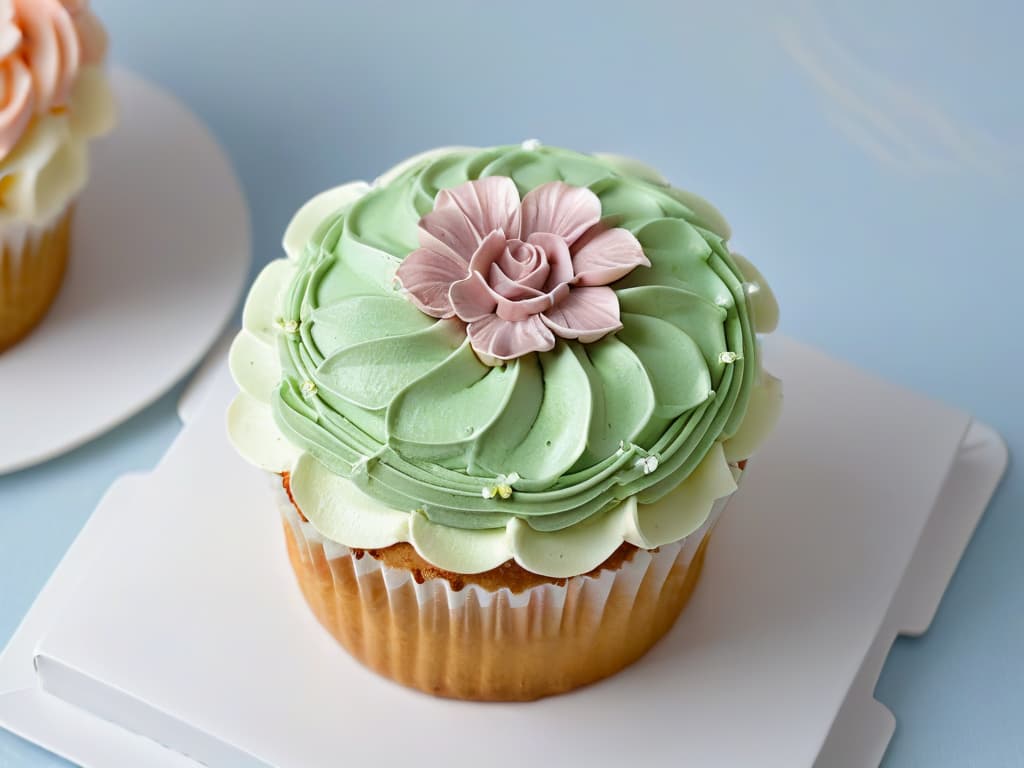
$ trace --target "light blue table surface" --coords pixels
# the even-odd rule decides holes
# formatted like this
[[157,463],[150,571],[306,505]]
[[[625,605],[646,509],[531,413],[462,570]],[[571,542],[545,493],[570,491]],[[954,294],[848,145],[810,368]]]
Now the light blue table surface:
[[[369,178],[412,153],[442,144],[495,144],[537,137],[546,143],[633,155],[658,167],[677,184],[701,192],[728,214],[735,232],[734,243],[769,275],[784,310],[781,330],[898,382],[965,408],[996,427],[1016,453],[1024,453],[1021,310],[1024,300],[1024,252],[1014,231],[1024,217],[1024,63],[1020,35],[1024,12],[1020,3],[715,3],[394,2],[219,0],[94,0],[113,40],[112,60],[169,88],[210,124],[237,167],[252,209],[255,268],[278,255],[280,236],[292,212],[312,194],[348,179]],[[922,639],[897,641],[877,688],[899,721],[886,766],[1024,766],[1024,480],[1012,466],[966,554],[930,631]],[[108,485],[121,473],[153,466],[180,428],[174,410],[181,384],[151,407],[97,441],[41,466],[0,478],[0,645],[6,641]],[[63,762],[0,731],[0,766],[51,766]],[[74,383],[68,382],[68,401],[55,406],[75,408]]]

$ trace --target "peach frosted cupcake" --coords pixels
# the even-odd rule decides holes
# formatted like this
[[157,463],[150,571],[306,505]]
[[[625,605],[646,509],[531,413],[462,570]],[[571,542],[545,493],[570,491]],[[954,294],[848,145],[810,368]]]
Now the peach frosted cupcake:
[[371,184],[352,183],[323,193],[299,210],[284,236],[287,257],[268,264],[251,289],[230,362],[241,392],[228,411],[229,434],[242,456],[270,473],[292,565],[307,601],[324,627],[360,661],[389,678],[430,693],[466,699],[526,700],[569,690],[612,674],[637,659],[671,627],[697,583],[709,534],[738,481],[745,461],[772,426],[782,403],[780,385],[760,367],[756,332],[774,328],[778,307],[757,270],[727,248],[728,226],[714,208],[634,161],[529,144],[487,149],[444,148],[406,161]]
[[0,0],[0,243],[0,351],[16,343],[40,321],[58,292],[67,263],[73,205],[88,176],[88,140],[111,129],[115,112],[102,66],[107,45],[104,31],[84,0]]

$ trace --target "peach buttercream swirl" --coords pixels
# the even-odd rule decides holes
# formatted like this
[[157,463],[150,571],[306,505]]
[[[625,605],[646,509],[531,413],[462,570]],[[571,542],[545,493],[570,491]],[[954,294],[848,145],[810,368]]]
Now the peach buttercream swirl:
[[33,116],[62,111],[68,106],[72,89],[80,68],[86,65],[99,63],[105,55],[106,39],[103,29],[88,7],[87,0],[0,0],[0,159],[8,155],[24,134]]

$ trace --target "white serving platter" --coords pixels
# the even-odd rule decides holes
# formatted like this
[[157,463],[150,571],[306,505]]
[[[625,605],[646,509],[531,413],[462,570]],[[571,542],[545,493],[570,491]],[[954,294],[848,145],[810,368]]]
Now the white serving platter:
[[[114,132],[92,146],[90,181],[76,206],[69,266],[60,294],[42,324],[18,345],[0,354],[0,474],[15,471],[61,454],[107,431],[152,402],[199,362],[233,313],[251,261],[249,215],[244,195],[224,151],[197,117],[168,93],[127,71],[114,70],[112,80],[120,118]],[[53,403],[62,403],[59,418],[48,416]]]
[[836,768],[877,765],[891,736],[894,718],[871,694],[895,634],[925,631],[965,546],[1006,465],[1006,450],[998,435],[969,416],[881,381],[796,343],[777,339],[766,349],[767,365],[786,382],[786,415],[754,463],[712,539],[702,580],[685,614],[666,638],[639,663],[609,680],[573,693],[529,704],[479,704],[439,700],[398,687],[368,672],[347,656],[311,617],[289,572],[277,516],[260,473],[238,459],[224,436],[224,410],[235,389],[218,354],[182,402],[185,429],[153,472],[116,481],[0,658],[0,724],[83,765],[329,766],[414,760],[423,766],[617,765],[741,765]]

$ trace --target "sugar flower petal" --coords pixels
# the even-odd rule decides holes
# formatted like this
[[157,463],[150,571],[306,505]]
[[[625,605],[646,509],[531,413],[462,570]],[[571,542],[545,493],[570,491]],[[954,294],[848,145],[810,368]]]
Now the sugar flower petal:
[[560,284],[552,292],[514,301],[501,296],[497,296],[497,304],[496,313],[498,317],[506,320],[517,321],[522,320],[532,315],[536,315],[550,309],[564,299],[571,291],[567,284]]
[[506,321],[495,315],[490,315],[478,321],[470,323],[467,330],[472,347],[480,356],[502,360],[510,360],[530,352],[541,352],[551,350],[555,344],[554,336],[541,320],[539,315],[533,315],[519,322]]
[[415,305],[423,312],[433,317],[448,318],[455,314],[449,298],[449,290],[453,283],[466,277],[467,271],[467,264],[454,255],[425,249],[419,249],[409,254],[401,263],[394,274]]
[[471,253],[468,266],[470,271],[474,271],[486,275],[490,267],[507,249],[507,239],[500,230],[494,230],[484,237],[475,250]]
[[560,236],[548,233],[535,233],[529,236],[529,242],[543,249],[550,269],[545,288],[550,291],[558,285],[571,282],[574,275],[570,250],[565,240]]
[[572,261],[576,284],[583,286],[598,286],[607,285],[622,278],[638,266],[650,267],[650,262],[644,253],[640,243],[632,233],[622,227],[596,232],[593,236],[588,236],[582,246],[575,250]]
[[585,343],[594,341],[622,327],[620,319],[618,301],[613,290],[604,286],[573,288],[565,299],[543,314],[543,322],[560,337],[579,340]]
[[432,244],[431,238],[438,240],[457,254],[467,258],[474,252],[487,235],[496,230],[501,231],[508,238],[518,237],[520,228],[520,203],[518,191],[513,181],[506,177],[494,176],[465,183],[454,188],[440,191],[436,197],[434,210],[426,214],[420,221],[421,237],[421,246],[428,247]]
[[450,301],[456,315],[462,320],[468,322],[480,320],[495,313],[497,301],[480,272],[472,272],[469,276],[452,284],[449,293]]
[[559,235],[570,245],[601,218],[601,204],[599,198],[590,190],[584,187],[577,187],[561,182],[550,182],[534,188],[522,199],[522,239],[529,239],[529,235],[536,233],[548,233]]
[[523,289],[531,289],[535,291],[542,291],[550,273],[550,266],[545,250],[533,244],[515,241],[492,266],[488,275],[490,284],[500,293],[512,299],[523,293]]
[[461,211],[455,208],[449,208],[445,210],[435,210],[426,214],[419,222],[418,237],[420,248],[462,260],[467,263],[480,244],[480,240],[474,227],[466,218]]
[[495,292],[511,300],[519,300],[543,294],[544,285],[550,272],[550,267],[545,260],[532,272],[520,279],[513,279],[497,262],[493,263],[487,273],[487,282]]

